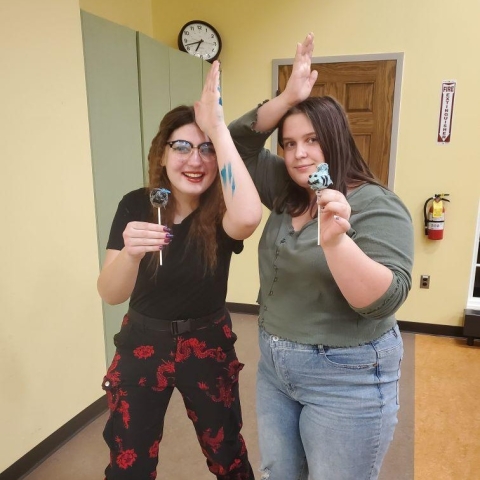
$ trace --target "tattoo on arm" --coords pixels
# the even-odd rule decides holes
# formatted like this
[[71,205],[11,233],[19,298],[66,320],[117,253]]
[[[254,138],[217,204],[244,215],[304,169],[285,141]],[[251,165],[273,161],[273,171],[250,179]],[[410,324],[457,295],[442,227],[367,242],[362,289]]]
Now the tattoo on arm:
[[220,172],[223,187],[227,189],[229,185],[230,186],[232,193],[232,197],[235,192],[236,187],[235,180],[233,176],[232,168],[231,163],[226,163],[228,164],[224,165]]

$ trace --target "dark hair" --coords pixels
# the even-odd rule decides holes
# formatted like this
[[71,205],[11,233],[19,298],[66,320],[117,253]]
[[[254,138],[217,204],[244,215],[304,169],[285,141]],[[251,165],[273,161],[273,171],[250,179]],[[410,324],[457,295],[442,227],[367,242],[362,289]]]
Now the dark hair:
[[[189,231],[187,249],[191,243],[198,248],[205,264],[205,272],[215,270],[217,262],[217,226],[221,221],[226,209],[218,174],[211,186],[201,195],[198,210],[194,217]],[[153,139],[148,155],[149,171],[149,181],[148,190],[155,188],[165,188],[172,191],[170,179],[168,177],[165,162],[167,143],[173,132],[182,126],[195,123],[195,115],[193,107],[181,105],[168,112],[161,121],[157,135]],[[171,195],[165,208],[165,213],[162,217],[162,224],[172,227],[176,208],[176,198]],[[152,206],[151,218],[153,222],[157,217],[157,208]],[[158,253],[155,253],[156,262],[158,266]],[[168,246],[163,254],[168,255]]]
[[[283,128],[285,120],[291,115],[301,113],[305,115],[311,122],[326,162],[329,167],[329,171],[333,184],[331,188],[336,189],[346,195],[349,187],[356,186],[366,182],[381,185],[370,170],[360,153],[353,138],[346,113],[340,103],[330,96],[311,97],[289,109],[280,121],[278,127],[279,144],[283,147]],[[275,208],[278,212],[285,210],[293,216],[299,216],[312,206],[307,190],[297,185],[291,178],[284,191],[276,201]]]

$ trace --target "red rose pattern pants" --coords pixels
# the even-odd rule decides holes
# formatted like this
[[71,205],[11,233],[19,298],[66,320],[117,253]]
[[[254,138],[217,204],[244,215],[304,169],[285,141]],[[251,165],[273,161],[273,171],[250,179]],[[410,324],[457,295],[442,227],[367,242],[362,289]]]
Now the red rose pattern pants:
[[234,348],[236,336],[231,329],[231,319],[227,311],[217,320],[212,322],[208,327],[174,337],[170,332],[156,331],[130,321],[126,314],[120,331],[114,338],[117,351],[102,384],[107,394],[110,416],[105,427],[103,436],[110,449],[110,463],[105,470],[106,480],[153,480],[157,477],[158,450],[162,437],[165,413],[174,388],[180,391],[189,417],[192,422],[209,470],[220,480],[253,480],[254,476],[240,431],[242,424],[238,382],[239,373],[243,366],[238,360]]

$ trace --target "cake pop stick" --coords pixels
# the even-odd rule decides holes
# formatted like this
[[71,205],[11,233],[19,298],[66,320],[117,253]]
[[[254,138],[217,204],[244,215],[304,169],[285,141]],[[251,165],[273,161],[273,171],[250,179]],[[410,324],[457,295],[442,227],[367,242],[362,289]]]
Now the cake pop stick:
[[[168,202],[168,196],[171,192],[167,189],[161,188],[153,188],[150,193],[150,200],[152,205],[158,209],[158,224],[161,225],[161,207],[165,208]],[[162,257],[162,250],[160,250],[159,255],[159,263],[161,266],[163,262]]]
[[[333,182],[329,174],[328,167],[328,163],[322,163],[317,166],[317,171],[309,176],[308,183],[311,189],[313,189],[318,196],[318,192],[324,189],[333,184]],[[318,204],[318,213],[317,217],[318,221],[318,245],[320,245],[320,230],[321,218],[320,211],[320,207]]]

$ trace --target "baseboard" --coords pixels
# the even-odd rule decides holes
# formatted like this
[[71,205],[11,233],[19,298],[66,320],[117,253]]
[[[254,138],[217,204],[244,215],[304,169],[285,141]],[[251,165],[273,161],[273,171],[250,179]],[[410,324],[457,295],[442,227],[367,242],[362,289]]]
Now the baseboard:
[[[398,323],[400,330],[405,332],[427,334],[454,337],[460,337],[464,338],[463,331],[463,327],[459,327],[451,326],[416,322],[404,321],[399,320]],[[233,303],[227,302],[227,307],[231,313],[258,315],[259,313],[259,306],[251,304]]]
[[96,418],[107,410],[107,402],[105,396],[102,396],[57,430],[4,471],[0,475],[0,480],[19,480],[42,462],[66,442]]
[[463,334],[463,327],[458,327],[454,326],[424,323],[417,322],[403,321],[399,320],[398,323],[400,330],[405,332],[425,334],[453,337],[459,337],[466,338]]

